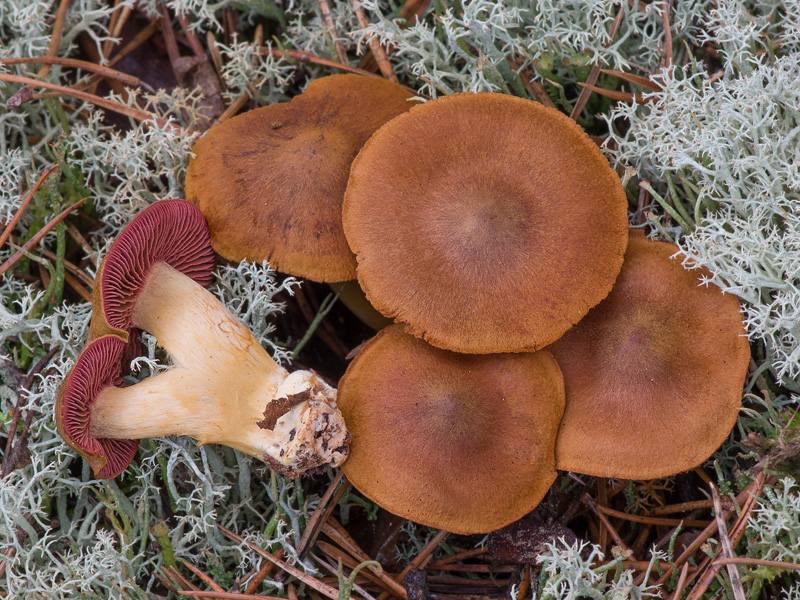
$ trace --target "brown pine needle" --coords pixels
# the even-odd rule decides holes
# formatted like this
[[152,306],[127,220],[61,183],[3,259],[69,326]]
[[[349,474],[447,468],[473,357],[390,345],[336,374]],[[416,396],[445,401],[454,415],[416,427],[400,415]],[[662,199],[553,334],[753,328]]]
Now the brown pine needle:
[[223,600],[287,600],[279,597],[249,594],[214,591],[204,591],[178,590],[177,593],[190,597],[207,598],[213,598]]
[[643,104],[648,100],[643,98],[641,94],[634,94],[627,92],[623,92],[602,88],[584,83],[578,82],[578,85],[585,89],[598,93],[599,95],[607,97],[614,100],[622,101],[632,103]]
[[623,551],[629,550],[617,531],[611,524],[603,513],[600,506],[597,503],[588,493],[585,493],[582,499],[585,504],[593,511],[604,527],[608,530],[615,542]]
[[65,281],[81,298],[87,302],[92,302],[92,297],[91,292],[87,291],[85,287],[69,272],[65,272]]
[[483,547],[456,553],[428,564],[428,569],[435,570],[440,566],[454,563],[458,561],[488,554],[488,547]]
[[43,174],[39,178],[34,185],[27,193],[18,209],[0,236],[0,249],[4,245],[16,225],[35,194],[44,182],[56,168],[61,165],[55,164],[45,170]]
[[616,77],[625,81],[644,88],[654,92],[660,92],[663,88],[649,78],[621,71],[605,69],[600,69],[601,73]]
[[682,525],[686,527],[706,527],[710,521],[704,520],[678,519],[674,519],[634,515],[612,509],[598,504],[596,509],[607,515],[638,523],[668,526],[671,527]]
[[677,586],[673,594],[671,595],[669,600],[680,600],[684,588],[686,584],[686,580],[688,573],[689,568],[689,564],[685,563],[682,568],[681,571]]
[[318,0],[318,2],[323,19],[333,41],[337,57],[340,63],[347,64],[347,56],[342,43],[338,35],[330,10],[327,0]]
[[[361,576],[364,579],[369,580],[371,574],[360,572],[353,580],[353,589],[365,600],[376,600],[375,598],[358,584],[356,582]],[[315,554],[313,557],[318,564],[338,579],[338,571],[336,567],[329,563],[321,557]],[[358,564],[347,568],[355,569]],[[350,561],[352,566],[354,561]]]
[[[119,29],[116,33],[114,33],[118,28],[118,24],[120,16],[120,9],[121,0],[114,0],[114,5],[109,24],[108,29],[110,33],[109,37],[111,38],[118,37],[121,27]],[[113,39],[106,39],[103,44],[101,51],[102,58],[107,58],[113,45]]]
[[673,48],[670,21],[670,0],[663,0],[662,16],[663,20],[663,26],[665,38],[664,43],[665,67],[669,68],[672,64]]
[[[570,114],[571,119],[576,120],[585,107],[593,90],[591,88],[596,82],[600,72],[600,64],[596,63],[592,68],[586,82]],[[620,4],[610,33],[609,38],[605,45],[608,48],[616,37],[622,22],[625,9],[625,4]]]
[[698,509],[707,509],[713,507],[713,502],[708,500],[701,500],[697,501],[694,501],[660,507],[656,507],[650,511],[650,515],[655,516],[683,512],[687,512]]
[[278,58],[285,56],[297,60],[337,69],[343,71],[372,77],[376,77],[377,75],[369,71],[348,65],[343,64],[335,61],[314,55],[304,51],[290,50],[283,50],[267,47],[263,47],[259,49],[261,54],[270,54]]
[[[735,557],[730,538],[728,536],[727,527],[722,512],[722,504],[717,489],[715,485],[710,485],[714,505],[715,517],[717,521],[723,556],[725,558],[731,558]],[[735,600],[745,600],[745,595],[737,566],[734,564],[727,564],[726,567],[730,578],[731,586]]]
[[340,470],[335,477],[320,500],[306,527],[296,548],[300,558],[303,558],[309,551],[317,537],[322,526],[332,510],[336,505],[343,494],[349,487],[349,483],[346,482],[340,489],[341,492],[336,500],[332,502],[332,499],[337,488],[344,478],[344,473]]
[[[440,530],[412,561],[394,578],[398,583],[402,583],[405,576],[412,568],[423,568],[430,560],[434,551],[440,546],[449,535],[448,531]],[[386,592],[382,592],[375,600],[387,600],[390,595]]]
[[65,218],[75,209],[85,202],[88,197],[82,199],[65,209],[55,217],[29,240],[23,247],[14,254],[0,266],[0,276],[2,276],[22,258],[26,252],[35,245],[60,222]]
[[185,567],[200,578],[205,583],[214,590],[221,592],[226,591],[210,577],[198,568],[193,565],[185,560],[181,559],[181,561]]
[[[337,543],[359,562],[363,562],[372,560],[346,533],[338,522],[331,518],[333,524],[326,522],[323,526],[322,530],[326,535]],[[382,583],[382,587],[394,596],[407,600],[407,594],[404,586],[383,571],[383,569],[375,565],[368,565],[362,573],[365,574],[368,572]],[[324,542],[316,543],[321,546]]]
[[149,112],[133,108],[115,101],[78,90],[25,77],[0,73],[0,81],[4,81],[48,89],[57,92],[61,95],[72,97],[89,102],[99,107],[104,108],[143,122],[152,121],[161,127],[166,127],[173,130],[182,131],[181,127],[165,120]]
[[[395,83],[400,83],[394,73],[386,53],[381,46],[377,36],[371,36],[367,42],[381,72],[385,78]],[[360,27],[364,28],[368,27],[369,23],[363,10],[358,0],[350,0],[359,23]]]
[[736,557],[724,557],[713,560],[712,564],[717,565],[735,565],[739,564],[744,565],[761,566],[799,571],[800,571],[800,564],[777,561],[773,561],[754,558]]
[[134,87],[139,86],[141,81],[139,78],[117,70],[91,62],[77,59],[57,57],[33,57],[31,58],[0,58],[0,64],[4,65],[25,64],[34,64],[59,65],[91,72],[106,78],[114,79],[126,85]]
[[[319,581],[296,568],[276,558],[265,550],[250,541],[246,542],[249,547],[261,556],[265,558],[289,574],[323,594],[334,600],[338,600],[338,590],[326,584]],[[231,531],[218,524],[217,527],[226,537],[238,543],[244,542],[244,539]]]
[[[46,55],[49,57],[55,57],[62,37],[64,25],[66,21],[66,14],[72,0],[61,0],[53,27]],[[50,64],[44,64],[40,69],[38,73],[38,78],[44,78],[50,73]]]

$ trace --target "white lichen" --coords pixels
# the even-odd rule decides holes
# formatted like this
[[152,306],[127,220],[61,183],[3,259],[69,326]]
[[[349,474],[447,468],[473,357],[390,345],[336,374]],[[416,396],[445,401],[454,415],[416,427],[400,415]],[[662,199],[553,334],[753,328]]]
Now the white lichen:
[[[788,16],[798,17],[798,2],[770,3],[762,15],[737,2],[720,2],[708,19],[707,39],[714,39],[723,50],[721,58],[737,57],[724,62],[716,81],[709,81],[710,74],[698,62],[659,72],[655,79],[664,90],[647,95],[649,102],[639,105],[619,105],[608,118],[609,125],[625,120],[626,133],[612,132],[618,162],[638,168],[640,177],[663,182],[669,175],[681,191],[672,199],[683,203],[699,222],[680,242],[690,263],[709,268],[712,282],[741,298],[748,334],[766,346],[773,372],[786,383],[800,376],[800,289],[796,280],[800,271],[800,214],[797,209],[800,198],[800,55],[790,43],[784,51],[780,45],[787,31],[795,31],[799,24]],[[762,52],[764,44],[777,44],[781,53]],[[665,195],[670,189],[662,182],[660,189]],[[772,21],[785,13],[777,24]]]
[[[598,546],[580,541],[570,545],[561,539],[547,544],[548,552],[537,557],[537,563],[541,565],[546,577],[538,595],[539,600],[577,600],[581,598],[590,598],[594,600],[639,600],[660,595],[659,586],[634,585],[634,574],[631,570],[618,568],[622,556],[602,567],[592,566],[603,562],[604,555]],[[667,558],[663,553],[654,551],[646,572],[648,573],[654,569],[656,562]]]

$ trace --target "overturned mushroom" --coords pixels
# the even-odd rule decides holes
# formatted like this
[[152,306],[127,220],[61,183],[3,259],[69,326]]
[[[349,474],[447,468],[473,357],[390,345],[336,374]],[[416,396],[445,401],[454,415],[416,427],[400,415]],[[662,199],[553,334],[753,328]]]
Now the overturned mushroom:
[[[111,334],[94,336],[61,387],[55,415],[61,435],[88,460],[100,477],[113,477],[126,467],[135,452],[135,439],[172,434],[189,435],[204,443],[222,443],[267,461],[275,469],[290,476],[342,462],[347,454],[349,436],[336,405],[336,391],[307,370],[290,373],[275,363],[248,330],[232,316],[213,295],[172,265],[175,248],[204,246],[189,239],[200,234],[208,248],[208,232],[196,224],[204,222],[198,210],[185,201],[161,201],[147,208],[123,230],[106,258],[95,292],[105,295],[95,306],[114,306],[119,319],[112,319]],[[129,387],[120,387],[120,377],[130,345],[123,332],[136,328],[148,331],[169,354],[174,367]],[[109,452],[115,439],[123,455]],[[153,223],[159,223],[160,236],[153,236]]]

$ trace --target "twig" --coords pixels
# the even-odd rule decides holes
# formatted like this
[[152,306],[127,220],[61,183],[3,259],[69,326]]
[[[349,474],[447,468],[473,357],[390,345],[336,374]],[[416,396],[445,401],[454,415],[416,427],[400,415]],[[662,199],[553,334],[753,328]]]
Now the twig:
[[206,35],[206,40],[212,62],[218,77],[221,82],[223,81],[223,59],[216,42],[214,34],[209,30]]
[[75,209],[85,202],[89,198],[86,197],[66,208],[49,222],[26,243],[21,249],[16,252],[0,266],[0,277],[4,274],[25,255],[23,254],[34,246],[60,222],[64,219]]
[[[712,521],[692,542],[674,562],[672,566],[668,567],[656,583],[662,585],[671,575],[674,569],[679,568],[692,557],[697,550],[713,535],[717,532],[718,526],[716,521]],[[736,500],[739,505],[743,505],[742,514],[749,513],[761,491],[769,479],[765,474],[761,473],[737,496]],[[702,584],[696,585],[692,592],[693,597],[696,591],[700,593],[695,598],[700,598],[714,578],[715,574],[708,577],[708,573],[704,574],[707,581],[701,591],[698,587]],[[709,557],[692,577],[696,578],[711,561]],[[726,520],[733,512],[733,508],[723,511],[723,516]],[[641,580],[636,579],[635,584],[640,584]]]
[[[724,558],[733,558],[735,557],[724,519],[722,515],[722,504],[716,486],[712,484],[710,487],[714,506],[715,516],[717,523]],[[745,596],[738,568],[735,564],[727,564],[726,567],[728,571],[735,600],[745,600]]]
[[[381,72],[385,78],[395,83],[399,83],[386,54],[381,46],[377,36],[373,35],[368,39],[368,44]],[[365,28],[370,25],[361,6],[359,0],[350,0],[361,28]]]
[[153,121],[161,127],[166,127],[173,130],[182,131],[181,127],[165,120],[151,113],[138,109],[133,108],[115,101],[78,90],[29,78],[0,73],[0,81],[4,81],[49,89],[61,94],[89,102],[98,106],[124,115],[142,122]]
[[[350,554],[330,543],[319,540],[315,543],[315,548],[323,553],[336,562],[350,569],[354,568],[359,564],[359,560],[353,558]],[[368,570],[363,570],[358,576],[367,579],[374,584],[379,586],[383,590],[389,591],[380,579]],[[312,554],[315,560],[321,560],[318,555]]]
[[[407,21],[408,25],[414,26],[429,7],[431,0],[407,0],[400,8],[398,12],[400,19]],[[362,59],[359,64],[359,68],[374,72],[378,69],[378,65],[372,53],[367,53]],[[388,57],[394,50],[393,46],[389,46],[385,50]],[[399,27],[404,28],[407,26],[401,22]]]
[[54,170],[61,165],[55,164],[46,169],[33,186],[27,193],[13,217],[8,223],[0,237],[0,249],[4,245],[16,225],[33,197],[44,182]]
[[179,83],[183,79],[182,74],[177,67],[178,60],[180,57],[180,52],[177,43],[174,30],[171,22],[171,18],[166,5],[162,3],[159,7],[161,27],[162,34],[167,52],[175,78]]
[[[97,258],[90,244],[78,229],[71,223],[67,223],[67,231],[73,239],[83,250],[86,255],[93,264],[97,267]],[[94,279],[87,275],[89,285],[91,285]]]
[[[597,485],[597,500],[599,506],[606,506],[608,503],[607,482],[605,477],[600,477],[596,479]],[[606,552],[608,548],[608,531],[604,528],[600,530],[599,544],[601,551]]]

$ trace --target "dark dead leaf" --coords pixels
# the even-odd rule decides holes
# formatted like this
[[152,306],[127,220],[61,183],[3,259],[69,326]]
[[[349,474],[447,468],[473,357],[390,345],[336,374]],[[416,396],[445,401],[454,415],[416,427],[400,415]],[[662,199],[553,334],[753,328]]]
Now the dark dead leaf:
[[531,517],[520,520],[490,534],[488,544],[489,552],[493,560],[500,562],[528,563],[533,564],[538,556],[547,552],[547,544],[563,538],[568,545],[577,541],[577,536],[568,528],[560,523],[547,524],[535,518]]

